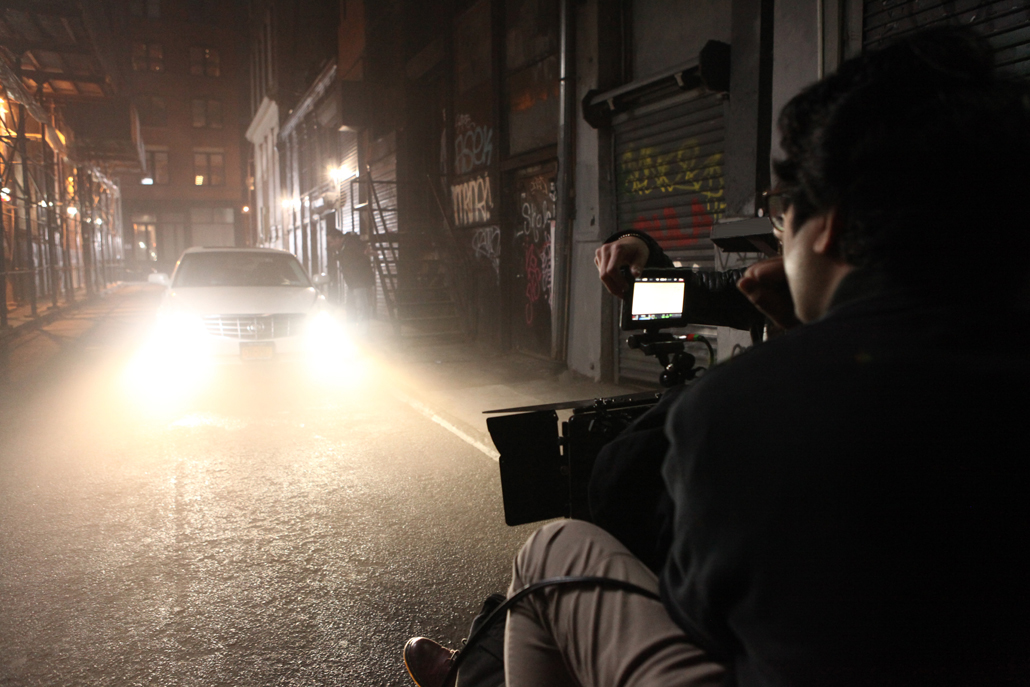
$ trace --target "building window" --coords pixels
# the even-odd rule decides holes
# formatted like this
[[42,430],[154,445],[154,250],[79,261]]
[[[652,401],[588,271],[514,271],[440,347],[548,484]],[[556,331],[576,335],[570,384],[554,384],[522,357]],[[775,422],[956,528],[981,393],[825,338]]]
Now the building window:
[[206,99],[192,99],[192,119],[193,127],[198,128],[222,128],[223,124],[222,109],[222,104],[220,100]]
[[160,0],[131,0],[130,5],[130,12],[132,16],[139,17],[145,17],[149,19],[160,19],[161,15],[160,8]]
[[143,71],[160,72],[164,72],[163,53],[163,49],[161,43],[154,43],[134,42],[132,46],[132,66],[133,70],[139,72]]
[[212,77],[216,77],[220,76],[220,58],[218,50],[211,48],[195,46],[190,48],[191,74]]
[[224,185],[224,154],[219,151],[212,152],[206,151],[194,151],[194,185],[199,186],[217,186]]
[[142,96],[136,100],[136,107],[142,126],[161,127],[167,126],[167,108],[165,98],[156,96]]
[[169,183],[168,162],[168,152],[159,150],[146,150],[146,170],[142,179],[141,183],[145,185],[163,185]]

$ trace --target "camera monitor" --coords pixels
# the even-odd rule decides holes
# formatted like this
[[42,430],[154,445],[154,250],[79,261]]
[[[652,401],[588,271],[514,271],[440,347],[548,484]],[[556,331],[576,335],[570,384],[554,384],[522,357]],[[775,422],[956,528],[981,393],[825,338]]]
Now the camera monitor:
[[684,317],[686,294],[686,281],[690,272],[680,269],[647,269],[631,283],[630,290],[623,304],[622,330],[636,330],[648,328],[667,328],[683,326],[688,324]]

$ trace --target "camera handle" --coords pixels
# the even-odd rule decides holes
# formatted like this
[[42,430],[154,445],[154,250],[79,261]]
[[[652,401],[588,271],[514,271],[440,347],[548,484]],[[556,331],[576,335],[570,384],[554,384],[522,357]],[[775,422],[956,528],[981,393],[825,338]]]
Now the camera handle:
[[659,331],[645,330],[644,334],[636,334],[628,337],[628,347],[640,350],[646,355],[655,357],[664,368],[658,380],[662,387],[669,388],[693,379],[697,376],[696,358],[685,350],[684,343],[687,337]]

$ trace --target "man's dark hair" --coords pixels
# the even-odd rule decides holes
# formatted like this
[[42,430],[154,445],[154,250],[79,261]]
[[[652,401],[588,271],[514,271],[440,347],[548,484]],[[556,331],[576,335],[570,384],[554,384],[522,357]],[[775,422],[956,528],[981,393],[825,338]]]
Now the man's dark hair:
[[342,231],[335,228],[327,229],[326,234],[327,238],[338,239],[343,239],[344,235]]
[[[797,229],[810,217],[836,206],[842,220],[841,251],[849,264],[882,268],[895,281],[911,286],[935,286],[966,273],[973,286],[1008,292],[1025,285],[1030,244],[1025,197],[1030,193],[1030,101],[1026,84],[997,75],[990,45],[966,29],[942,28],[925,31],[844,62],[837,72],[805,89],[785,106],[778,121],[786,158],[773,163],[781,186],[791,191]],[[999,256],[1016,255],[1018,264],[997,265]]]

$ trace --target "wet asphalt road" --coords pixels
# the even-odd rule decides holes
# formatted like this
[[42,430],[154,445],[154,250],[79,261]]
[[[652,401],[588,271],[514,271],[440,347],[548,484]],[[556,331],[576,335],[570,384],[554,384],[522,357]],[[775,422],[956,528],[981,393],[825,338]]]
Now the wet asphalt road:
[[511,558],[532,528],[507,528],[503,523],[496,463],[395,398],[380,369],[349,389],[301,381],[292,374],[218,375],[215,389],[156,409],[121,383],[123,369],[141,340],[156,300],[154,290],[129,288],[78,316],[82,337],[63,339],[59,327],[45,336],[61,353],[27,377],[0,381],[0,685],[236,685],[410,685],[399,652],[408,636],[426,635],[454,642],[463,636],[483,597],[506,587]]

